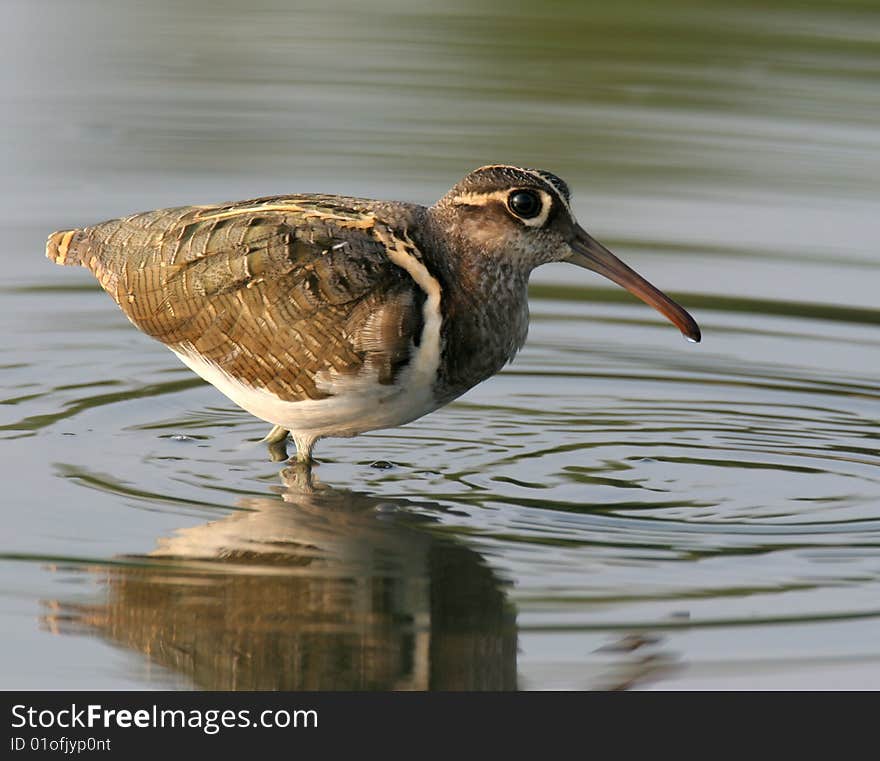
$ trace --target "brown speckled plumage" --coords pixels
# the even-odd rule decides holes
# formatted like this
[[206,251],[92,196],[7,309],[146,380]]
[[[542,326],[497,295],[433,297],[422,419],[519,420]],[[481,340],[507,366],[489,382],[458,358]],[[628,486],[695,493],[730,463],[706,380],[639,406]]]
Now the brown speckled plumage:
[[[191,348],[235,377],[261,387],[288,401],[325,398],[327,394],[317,389],[313,378],[322,370],[356,374],[367,366],[376,367],[380,382],[391,384],[409,357],[412,342],[420,333],[422,295],[408,276],[388,259],[383,245],[372,235],[373,211],[363,202],[335,197],[289,196],[210,207],[187,207],[159,210],[102,223],[76,232],[67,250],[67,263],[79,261],[90,269],[132,322],[145,333],[174,348]],[[400,206],[398,217],[405,219],[407,210]]]

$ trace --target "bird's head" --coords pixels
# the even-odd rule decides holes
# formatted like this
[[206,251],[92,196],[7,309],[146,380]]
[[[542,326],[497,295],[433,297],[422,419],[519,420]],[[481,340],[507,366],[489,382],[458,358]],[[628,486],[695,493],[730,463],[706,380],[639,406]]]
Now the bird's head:
[[474,170],[457,184],[430,210],[443,221],[445,233],[458,241],[460,247],[467,250],[487,264],[495,260],[514,265],[517,269],[527,272],[544,263],[565,261],[596,272],[625,288],[668,318],[691,341],[700,341],[700,329],[692,317],[680,306],[626,265],[592,237],[577,223],[570,204],[570,192],[566,183],[550,172],[504,165],[491,165]]

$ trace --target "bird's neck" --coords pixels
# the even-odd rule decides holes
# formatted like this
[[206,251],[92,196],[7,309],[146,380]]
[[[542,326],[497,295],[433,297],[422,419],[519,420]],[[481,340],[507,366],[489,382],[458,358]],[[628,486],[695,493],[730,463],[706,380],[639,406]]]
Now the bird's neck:
[[426,265],[440,283],[442,289],[441,306],[443,317],[443,342],[440,372],[436,392],[444,403],[498,372],[507,362],[511,361],[526,340],[529,318],[527,291],[530,272],[522,270],[515,261],[507,261],[496,252],[489,252],[444,230],[423,243]]

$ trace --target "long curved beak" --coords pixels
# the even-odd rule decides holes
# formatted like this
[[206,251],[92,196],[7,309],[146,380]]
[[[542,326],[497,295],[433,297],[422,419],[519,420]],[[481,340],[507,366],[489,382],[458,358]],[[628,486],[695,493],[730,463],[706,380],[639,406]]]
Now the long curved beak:
[[572,253],[566,260],[572,263],[600,274],[626,289],[662,314],[674,324],[688,340],[698,343],[701,339],[701,332],[696,322],[687,311],[625,264],[600,243],[594,239],[580,226],[576,226],[574,238],[569,243]]

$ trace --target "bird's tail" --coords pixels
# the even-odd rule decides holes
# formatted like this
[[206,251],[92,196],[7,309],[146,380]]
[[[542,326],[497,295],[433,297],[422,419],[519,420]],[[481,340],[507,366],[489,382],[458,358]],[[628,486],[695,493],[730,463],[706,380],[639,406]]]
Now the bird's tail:
[[82,265],[81,256],[75,245],[78,241],[79,236],[82,231],[78,229],[63,230],[52,233],[48,238],[46,245],[46,256],[55,263],[61,265]]

